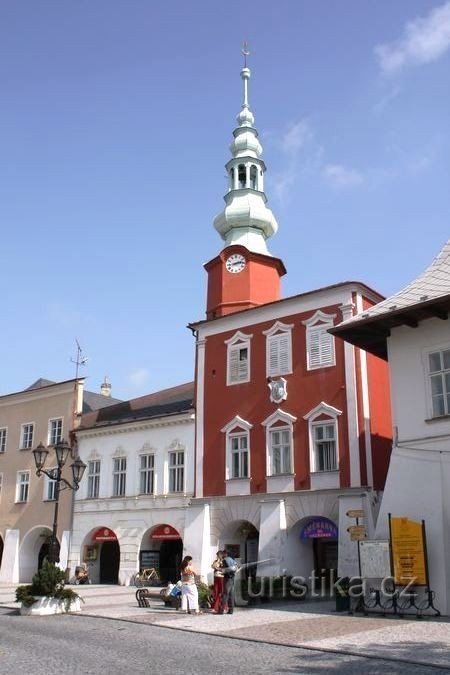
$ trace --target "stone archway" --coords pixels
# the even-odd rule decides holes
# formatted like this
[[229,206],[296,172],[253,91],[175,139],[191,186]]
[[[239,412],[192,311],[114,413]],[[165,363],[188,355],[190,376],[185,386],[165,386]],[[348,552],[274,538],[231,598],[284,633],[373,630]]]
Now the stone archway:
[[226,549],[231,556],[236,559],[242,570],[241,574],[248,576],[256,576],[257,566],[259,542],[259,532],[255,526],[250,522],[246,520],[237,520],[229,522],[220,534],[219,541],[220,542],[219,549]]
[[25,534],[19,548],[19,577],[20,583],[27,583],[31,582],[33,576],[38,570],[43,561],[45,555],[48,555],[49,543],[51,535],[51,530],[45,526],[34,528]]

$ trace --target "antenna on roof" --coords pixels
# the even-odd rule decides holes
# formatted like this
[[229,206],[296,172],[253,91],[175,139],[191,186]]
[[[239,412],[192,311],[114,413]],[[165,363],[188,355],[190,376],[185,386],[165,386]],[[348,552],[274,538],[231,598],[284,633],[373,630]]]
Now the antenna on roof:
[[84,356],[83,355],[83,351],[77,339],[75,339],[76,344],[77,346],[77,350],[76,359],[71,358],[70,361],[76,365],[76,367],[75,378],[78,379],[79,367],[81,366],[85,366],[88,360],[88,357]]

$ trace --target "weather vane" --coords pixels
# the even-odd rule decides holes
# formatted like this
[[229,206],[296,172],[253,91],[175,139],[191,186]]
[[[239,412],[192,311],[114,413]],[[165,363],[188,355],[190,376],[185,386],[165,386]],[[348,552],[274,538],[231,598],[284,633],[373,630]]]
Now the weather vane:
[[250,52],[248,48],[248,44],[247,41],[244,41],[242,47],[241,51],[244,57],[244,67],[247,67],[247,58],[250,54]]

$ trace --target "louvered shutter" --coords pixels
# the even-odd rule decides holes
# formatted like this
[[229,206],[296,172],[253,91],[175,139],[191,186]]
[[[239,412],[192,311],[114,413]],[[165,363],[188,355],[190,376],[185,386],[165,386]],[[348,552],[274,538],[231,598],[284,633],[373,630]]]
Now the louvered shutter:
[[245,348],[241,346],[238,350],[238,381],[248,381],[248,349],[246,346]]
[[323,328],[320,333],[320,361],[321,365],[328,365],[333,362],[333,336],[329,333],[328,333],[326,328]]
[[239,347],[235,346],[229,348],[229,362],[228,366],[229,370],[229,382],[232,383],[239,381]]
[[319,367],[320,363],[320,329],[310,329],[309,331],[308,352],[309,368]]
[[278,341],[277,337],[271,336],[269,339],[269,344],[268,357],[269,361],[268,374],[270,375],[274,375],[278,374],[279,354]]
[[291,372],[291,351],[290,347],[291,343],[291,337],[290,333],[286,333],[279,336],[278,342],[279,346],[279,374],[285,374]]

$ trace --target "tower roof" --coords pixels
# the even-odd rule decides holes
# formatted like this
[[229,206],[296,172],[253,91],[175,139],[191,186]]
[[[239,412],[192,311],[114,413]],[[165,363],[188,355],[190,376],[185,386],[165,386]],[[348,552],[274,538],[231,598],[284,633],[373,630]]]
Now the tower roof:
[[230,147],[232,157],[226,165],[229,178],[229,189],[224,198],[226,208],[214,219],[214,226],[225,242],[225,247],[237,244],[244,245],[248,250],[269,255],[265,241],[277,231],[278,225],[273,213],[266,205],[267,200],[263,187],[265,164],[260,158],[262,150],[257,131],[254,127],[254,116],[249,105],[249,83],[251,72],[245,60],[249,53],[245,46],[243,50],[245,62],[240,74],[243,82],[243,97],[241,109],[237,116],[237,126],[233,132],[233,140]]

